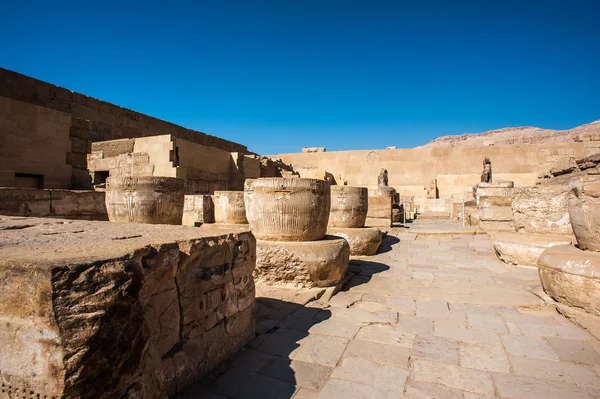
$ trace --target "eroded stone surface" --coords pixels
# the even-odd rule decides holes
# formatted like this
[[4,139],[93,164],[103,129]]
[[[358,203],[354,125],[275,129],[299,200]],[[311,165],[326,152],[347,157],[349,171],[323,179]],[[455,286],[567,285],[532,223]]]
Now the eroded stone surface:
[[300,178],[261,178],[259,179],[247,179],[245,183],[245,197],[246,215],[254,235],[258,240],[279,241],[313,241],[322,239],[327,229],[330,209],[330,184],[324,180]]
[[572,231],[568,209],[569,195],[569,190],[567,185],[547,185],[540,186],[517,188],[513,189],[512,204],[512,208],[516,231],[537,234],[566,235],[571,235]]
[[106,183],[106,193],[105,200],[109,220],[115,222],[129,222],[159,224],[169,224],[178,225],[182,223],[184,203],[184,180],[179,178],[167,177],[138,176],[134,177],[108,177]]
[[382,241],[382,233],[380,229],[375,227],[349,228],[329,227],[327,232],[329,235],[341,237],[348,242],[351,256],[370,256],[375,255]]
[[560,245],[570,245],[572,241],[571,237],[563,236],[518,233],[502,232],[495,234],[494,249],[497,255],[503,262],[516,265],[536,267],[539,257],[543,252],[547,248]]
[[572,227],[579,247],[584,250],[600,251],[600,178],[597,177],[580,179],[572,182],[572,191],[569,200],[569,211]]
[[558,302],[583,309],[595,315],[600,315],[600,254],[593,251],[584,251],[572,246],[560,246],[546,249],[538,260],[539,275],[545,292]]
[[364,187],[336,186],[331,186],[331,209],[329,219],[329,226],[341,228],[359,228],[364,226],[367,215],[368,207],[368,189]]
[[323,287],[336,285],[342,279],[347,269],[350,255],[350,248],[345,239],[327,235],[324,240],[304,242],[277,242],[257,240],[257,259],[254,277],[258,283],[279,286],[300,288],[307,287]]
[[213,198],[214,204],[214,209],[215,223],[234,224],[248,224],[244,202],[244,191],[215,191]]
[[125,223],[70,221],[51,219],[4,218],[0,218],[0,320],[0,346],[4,349],[0,361],[0,380],[14,393],[16,389],[44,397],[120,397],[126,394],[132,397],[155,398],[171,395],[193,382],[252,339],[254,335],[254,283],[251,275],[255,262],[255,240],[250,233],[205,234],[199,229],[177,226],[160,226]]

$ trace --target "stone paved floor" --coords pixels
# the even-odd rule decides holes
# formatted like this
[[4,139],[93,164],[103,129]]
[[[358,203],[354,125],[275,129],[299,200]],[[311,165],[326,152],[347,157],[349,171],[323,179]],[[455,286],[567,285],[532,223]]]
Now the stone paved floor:
[[380,398],[436,399],[523,398],[563,399],[600,398],[600,343],[586,331],[563,317],[543,302],[536,270],[506,265],[495,259],[489,238],[485,235],[457,235],[420,239],[406,230],[392,229],[382,246],[384,252],[351,264],[350,270],[357,275],[328,304],[317,301],[304,306],[286,306],[292,313],[261,335],[203,382],[182,393],[181,398],[325,398],[329,399]]

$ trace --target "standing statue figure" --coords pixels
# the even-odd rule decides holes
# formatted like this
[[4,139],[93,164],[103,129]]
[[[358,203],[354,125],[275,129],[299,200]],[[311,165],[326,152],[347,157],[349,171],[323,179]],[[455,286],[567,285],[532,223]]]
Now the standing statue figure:
[[388,172],[387,170],[382,168],[380,173],[378,177],[378,185],[380,188],[383,187],[388,187]]
[[481,182],[487,183],[491,183],[492,181],[492,174],[491,163],[488,157],[485,157],[484,161],[483,162],[483,171],[481,175]]

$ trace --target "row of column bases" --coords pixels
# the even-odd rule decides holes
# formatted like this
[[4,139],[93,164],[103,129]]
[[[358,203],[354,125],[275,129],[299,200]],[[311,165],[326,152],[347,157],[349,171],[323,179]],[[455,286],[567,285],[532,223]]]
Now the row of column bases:
[[[301,178],[261,178],[246,180],[244,191],[216,191],[213,197],[214,203],[215,225],[204,225],[211,228],[238,230],[251,229],[257,241],[257,258],[254,276],[256,282],[276,286],[295,288],[327,287],[336,285],[343,279],[351,256],[370,256],[375,255],[382,241],[382,232],[379,228],[366,226],[369,198],[368,189],[364,187],[332,186],[324,180]],[[107,180],[106,197],[107,210],[111,221],[176,224],[181,224],[183,212],[184,192],[183,180],[163,177],[127,177]]]

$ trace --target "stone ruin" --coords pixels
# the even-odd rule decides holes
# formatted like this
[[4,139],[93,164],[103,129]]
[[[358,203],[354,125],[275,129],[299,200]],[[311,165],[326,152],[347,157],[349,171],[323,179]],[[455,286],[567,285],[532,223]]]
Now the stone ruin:
[[[494,309],[498,317],[536,319],[529,314],[556,307],[561,313],[582,312],[594,319],[590,334],[596,331],[600,314],[600,155],[586,152],[594,143],[512,148],[520,174],[509,171],[511,151],[497,147],[485,149],[494,158],[494,181],[489,157],[485,157],[481,177],[478,170],[463,173],[479,160],[481,150],[464,148],[458,153],[426,149],[326,153],[324,148],[303,148],[303,154],[289,154],[273,159],[250,153],[246,147],[169,124],[55,87],[44,91],[50,98],[33,94],[34,102],[9,105],[24,98],[0,97],[8,138],[30,133],[13,128],[3,111],[11,109],[22,118],[39,118],[63,134],[49,148],[34,152],[39,159],[47,151],[66,165],[43,165],[49,172],[2,169],[2,181],[25,186],[0,189],[0,343],[1,398],[105,397],[152,398],[171,397],[208,374],[256,337],[257,289],[279,293],[267,299],[298,310],[281,329],[270,326],[273,338],[283,336],[290,324],[325,318],[327,312],[346,318],[359,314],[363,342],[410,345],[420,339],[400,330],[409,318],[426,313],[444,317],[461,310],[449,301],[438,306],[427,295],[446,295],[454,299],[479,293],[487,304],[489,289],[517,284],[506,273],[494,285],[472,277],[491,279],[478,270],[459,286],[446,284],[447,271],[471,254],[477,262],[491,249],[504,264],[484,265],[517,271],[529,287],[535,285],[525,270],[534,270],[545,292],[535,292],[547,308]],[[323,299],[305,308],[291,299],[339,289],[345,280],[349,289],[330,303]],[[408,314],[386,310],[391,298],[351,288],[372,279],[372,287],[401,293],[394,303]],[[386,233],[386,245],[397,239],[403,248],[410,244],[409,259],[397,259],[398,254],[376,254]],[[469,325],[445,330],[453,339],[468,332],[472,321],[477,324],[479,306],[464,305]],[[458,227],[449,220],[418,220],[418,208],[444,214],[475,226]],[[372,275],[383,267],[378,261],[409,263],[409,268],[396,268],[392,277]],[[13,156],[0,163],[26,168],[36,159],[15,160]],[[332,348],[322,345],[302,359],[325,357]],[[91,181],[98,191],[74,191],[67,188],[87,188]],[[439,252],[429,258],[420,254],[434,246]],[[415,218],[415,226],[394,224]],[[433,235],[448,238],[425,244]],[[157,131],[174,131],[170,135],[151,136]],[[466,278],[469,268],[462,266],[459,277]],[[392,188],[386,168],[393,168]],[[422,300],[413,301],[412,294],[423,293]],[[379,169],[377,187],[370,186]],[[300,343],[304,336],[294,335],[294,343]],[[459,238],[447,231],[467,233]],[[455,376],[448,367],[441,374]],[[449,258],[448,248],[459,249]],[[467,188],[480,179],[471,193]],[[248,347],[263,345],[260,339]],[[383,372],[392,366],[376,366]],[[441,226],[437,232],[426,226]],[[529,339],[530,329],[521,338]]]
[[350,255],[355,256],[370,256],[375,255],[382,241],[382,233],[380,229],[376,227],[365,227],[368,210],[368,189],[364,187],[336,186],[331,186],[331,207],[328,225],[327,234],[344,238],[348,243],[350,247]]
[[262,178],[247,181],[244,196],[247,216],[251,229],[257,240],[257,258],[254,276],[257,282],[274,286],[300,288],[323,287],[334,286],[342,280],[348,266],[350,247],[345,239],[335,236],[326,236],[330,207],[330,184],[322,180],[299,178]]
[[254,338],[254,284],[252,273],[255,263],[255,239],[250,232],[205,234],[198,229],[188,229],[179,226],[0,217],[0,241],[11,244],[1,246],[0,277],[0,315],[3,321],[0,331],[0,376],[4,397],[66,397],[81,398],[120,397],[160,398],[174,395],[176,391],[195,381]]

